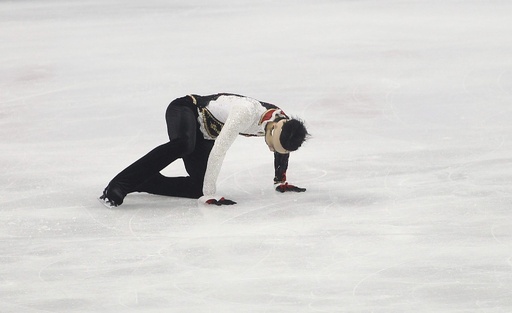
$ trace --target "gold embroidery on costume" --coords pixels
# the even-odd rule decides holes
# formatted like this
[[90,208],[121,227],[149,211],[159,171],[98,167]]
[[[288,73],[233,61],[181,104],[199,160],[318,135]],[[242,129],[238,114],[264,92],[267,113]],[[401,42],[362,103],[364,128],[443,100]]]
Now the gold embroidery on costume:
[[218,137],[222,128],[224,124],[214,117],[212,113],[206,108],[205,107],[200,109],[203,117],[203,121],[204,127],[209,136],[214,139]]
[[186,95],[191,98],[193,102],[193,104],[197,106],[197,99],[192,95]]

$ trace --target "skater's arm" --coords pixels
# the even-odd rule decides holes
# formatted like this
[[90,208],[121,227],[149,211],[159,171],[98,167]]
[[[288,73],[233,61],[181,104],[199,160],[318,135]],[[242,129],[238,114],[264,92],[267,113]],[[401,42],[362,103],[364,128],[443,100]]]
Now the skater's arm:
[[275,173],[274,182],[275,184],[279,183],[283,182],[282,183],[286,182],[286,173],[288,166],[288,162],[290,154],[289,153],[285,154],[281,154],[277,152],[274,152],[274,163]]
[[275,170],[274,185],[275,190],[281,192],[286,192],[290,191],[299,192],[303,192],[307,190],[288,183],[286,177],[286,172],[288,168],[288,164],[290,153],[285,154],[281,154],[277,152],[274,152],[274,166]]
[[226,152],[239,134],[241,132],[248,128],[258,117],[251,109],[251,105],[248,103],[240,103],[232,106],[228,117],[219,135],[216,139],[213,147],[209,156],[203,187],[203,193],[204,195],[201,200],[215,199],[216,187],[216,183]]

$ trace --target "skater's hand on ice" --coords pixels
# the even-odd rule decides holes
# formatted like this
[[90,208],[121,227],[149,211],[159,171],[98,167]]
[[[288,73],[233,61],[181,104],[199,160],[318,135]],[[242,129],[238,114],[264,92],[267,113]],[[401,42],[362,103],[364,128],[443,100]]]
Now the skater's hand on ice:
[[223,205],[232,205],[236,204],[236,202],[228,199],[226,199],[223,197],[218,200],[216,199],[210,199],[205,202],[208,204],[213,204],[218,206]]
[[306,188],[297,187],[297,186],[289,184],[286,182],[282,183],[276,184],[275,190],[282,193],[287,192],[305,192],[306,190]]

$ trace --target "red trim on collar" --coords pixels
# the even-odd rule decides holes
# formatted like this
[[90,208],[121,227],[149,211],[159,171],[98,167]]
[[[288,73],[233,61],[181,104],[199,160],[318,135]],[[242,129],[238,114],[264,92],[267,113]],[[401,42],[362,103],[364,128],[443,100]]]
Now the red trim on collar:
[[277,109],[269,109],[263,114],[259,122],[260,126],[263,122],[270,120],[272,117],[275,111],[277,111]]

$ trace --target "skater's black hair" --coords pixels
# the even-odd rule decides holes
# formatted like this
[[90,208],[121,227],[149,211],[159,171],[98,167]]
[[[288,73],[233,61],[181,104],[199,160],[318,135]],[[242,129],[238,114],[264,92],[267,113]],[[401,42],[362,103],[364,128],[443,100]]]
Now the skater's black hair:
[[[301,146],[303,142],[305,142],[310,135],[307,130],[302,120],[294,118],[288,120],[282,127],[281,135],[279,139],[283,148],[289,151],[295,151]],[[278,120],[274,121],[277,122]]]

